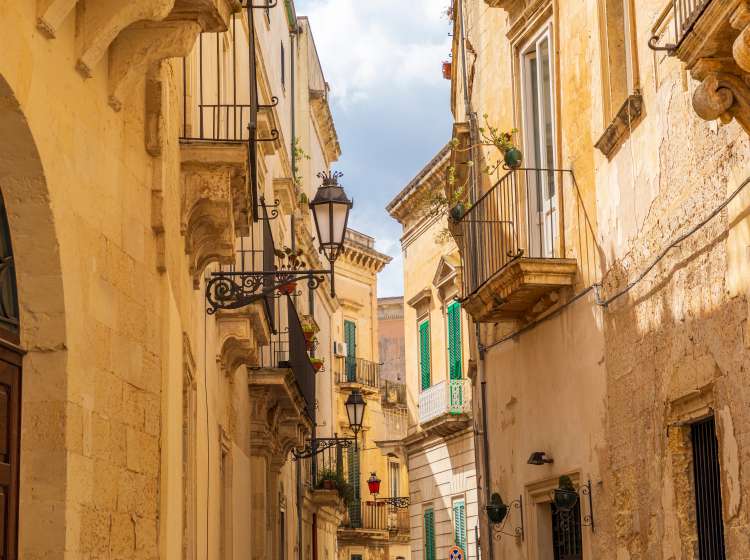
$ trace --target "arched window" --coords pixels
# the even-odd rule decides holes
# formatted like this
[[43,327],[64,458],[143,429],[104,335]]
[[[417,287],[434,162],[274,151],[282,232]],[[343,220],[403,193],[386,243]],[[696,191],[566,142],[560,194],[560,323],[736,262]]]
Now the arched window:
[[16,281],[10,232],[4,201],[0,193],[0,329],[16,334],[19,326],[19,318]]

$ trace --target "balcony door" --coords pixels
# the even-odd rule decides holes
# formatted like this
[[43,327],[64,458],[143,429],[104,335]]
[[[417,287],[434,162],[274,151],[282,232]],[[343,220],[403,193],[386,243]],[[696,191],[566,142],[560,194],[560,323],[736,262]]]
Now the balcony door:
[[523,127],[524,153],[526,165],[530,170],[525,175],[527,183],[527,247],[525,257],[554,258],[554,241],[557,229],[557,192],[558,188],[553,170],[555,166],[554,143],[555,133],[554,110],[554,95],[551,28],[548,26],[520,51],[522,119]]
[[344,336],[347,349],[347,353],[345,363],[346,378],[348,382],[353,382],[357,381],[356,348],[356,323],[349,320],[344,320]]

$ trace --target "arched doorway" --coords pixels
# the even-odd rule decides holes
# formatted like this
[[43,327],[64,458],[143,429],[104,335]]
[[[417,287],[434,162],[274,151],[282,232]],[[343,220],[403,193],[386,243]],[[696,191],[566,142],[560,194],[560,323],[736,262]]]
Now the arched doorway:
[[[30,125],[9,81],[0,72],[0,173],[0,559],[14,560],[20,556],[61,557],[66,548],[67,436],[69,398],[67,394],[67,352],[61,260],[51,201],[41,159]],[[39,539],[40,531],[44,531],[45,539]]]

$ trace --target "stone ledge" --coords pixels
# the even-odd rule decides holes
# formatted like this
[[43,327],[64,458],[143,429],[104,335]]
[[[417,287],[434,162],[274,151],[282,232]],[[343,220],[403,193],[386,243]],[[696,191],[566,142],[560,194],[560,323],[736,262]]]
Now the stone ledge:
[[[545,296],[554,299],[551,294],[565,287],[573,286],[578,267],[575,259],[520,258],[513,261],[496,273],[478,290],[464,300],[463,306],[476,322],[496,322],[504,320],[520,320],[532,313],[536,314],[542,311],[539,306]],[[554,302],[550,301],[546,307]]]
[[627,98],[612,121],[607,127],[604,132],[594,146],[609,158],[620,144],[623,139],[628,135],[632,126],[642,114],[643,102],[640,92],[635,92]]

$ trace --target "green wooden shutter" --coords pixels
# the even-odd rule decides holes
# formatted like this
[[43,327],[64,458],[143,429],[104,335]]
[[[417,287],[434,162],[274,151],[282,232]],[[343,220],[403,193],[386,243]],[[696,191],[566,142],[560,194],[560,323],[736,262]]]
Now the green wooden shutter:
[[346,371],[347,381],[352,382],[356,381],[356,325],[353,321],[345,320],[344,323],[344,336],[347,347],[346,366]]
[[424,560],[436,560],[435,534],[434,513],[432,509],[425,510],[423,515],[424,533]]
[[462,499],[454,502],[453,506],[454,528],[454,543],[463,550],[466,555],[466,528],[465,507],[465,503]]
[[461,330],[461,307],[459,301],[454,301],[448,306],[447,313],[448,346],[449,374],[450,379],[462,379],[462,353]]
[[355,451],[353,448],[349,448],[347,453],[348,465],[348,481],[353,490],[353,496],[349,508],[350,523],[352,527],[357,528],[361,527],[362,522],[361,515],[360,488],[360,459],[359,450]]
[[429,321],[427,320],[419,324],[420,365],[421,389],[424,390],[428,389],[431,385],[430,356],[430,336]]

